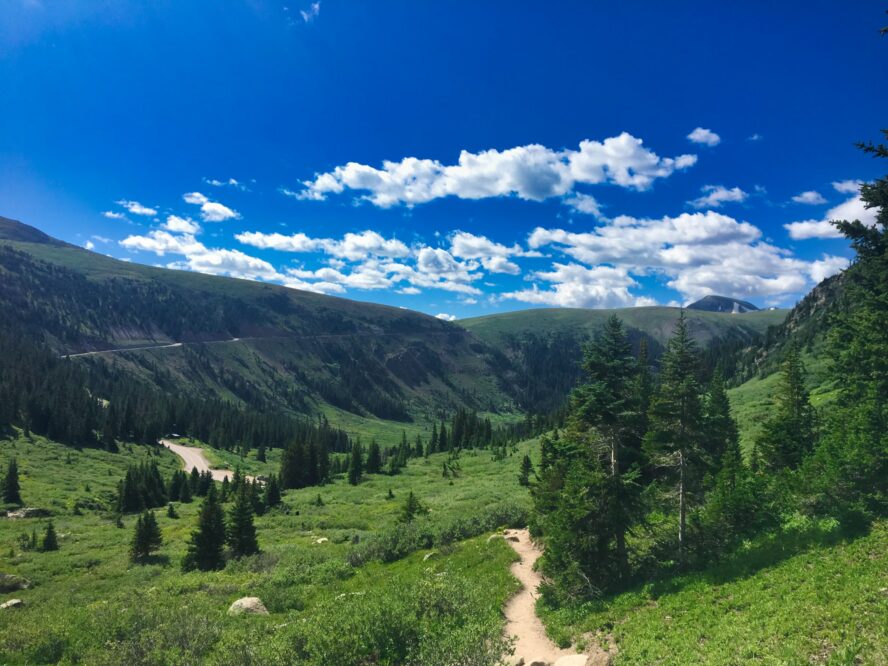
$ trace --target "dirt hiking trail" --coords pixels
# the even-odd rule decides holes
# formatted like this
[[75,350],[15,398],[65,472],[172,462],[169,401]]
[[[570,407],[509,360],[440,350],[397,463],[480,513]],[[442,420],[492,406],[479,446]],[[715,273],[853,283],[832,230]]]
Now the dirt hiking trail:
[[547,637],[544,626],[535,611],[535,604],[538,597],[538,589],[542,581],[541,575],[534,568],[534,564],[543,552],[532,541],[527,529],[511,529],[504,532],[506,541],[522,559],[511,566],[511,573],[522,583],[522,589],[511,598],[504,609],[507,622],[505,631],[507,635],[516,638],[515,652],[509,663],[519,665],[546,664],[556,666],[585,666],[589,661],[593,664],[608,664],[609,660],[606,652],[593,646],[588,650],[589,654],[579,654],[573,650],[560,648]]

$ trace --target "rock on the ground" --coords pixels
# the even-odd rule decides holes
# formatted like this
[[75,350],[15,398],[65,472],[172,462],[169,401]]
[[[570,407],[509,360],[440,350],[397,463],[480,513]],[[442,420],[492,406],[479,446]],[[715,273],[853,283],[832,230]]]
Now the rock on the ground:
[[229,615],[252,614],[269,615],[268,611],[261,600],[257,597],[244,597],[232,603],[228,611]]
[[0,609],[4,609],[17,608],[24,606],[24,602],[20,599],[12,599],[0,604]]
[[11,574],[0,574],[0,593],[10,592],[19,590],[28,589],[30,586],[30,581],[23,577]]
[[604,652],[600,652],[591,656],[590,656],[584,666],[610,666],[612,663],[612,654]]
[[33,507],[25,507],[15,510],[6,511],[6,517],[13,520],[17,519],[36,518],[47,517],[51,515],[50,511],[46,509]]
[[430,559],[435,558],[438,556],[438,552],[433,550],[428,553],[424,555],[423,560],[424,562],[429,560]]

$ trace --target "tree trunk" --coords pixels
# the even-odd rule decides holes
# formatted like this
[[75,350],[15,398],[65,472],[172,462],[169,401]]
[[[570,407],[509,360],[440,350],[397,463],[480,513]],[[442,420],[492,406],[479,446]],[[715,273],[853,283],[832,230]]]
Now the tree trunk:
[[685,541],[686,519],[685,477],[685,459],[683,451],[679,451],[679,517],[678,550],[679,562],[682,567],[685,561]]
[[[625,540],[625,528],[622,517],[616,526],[616,531],[615,535],[617,559],[621,578],[628,572],[628,561]],[[618,485],[620,484],[619,451],[617,438],[612,436],[611,439],[611,471],[612,477]]]

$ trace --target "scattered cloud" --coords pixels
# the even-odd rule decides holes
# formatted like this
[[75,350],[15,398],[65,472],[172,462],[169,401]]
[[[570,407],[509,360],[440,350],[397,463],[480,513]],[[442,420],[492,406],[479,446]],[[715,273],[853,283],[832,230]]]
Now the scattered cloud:
[[753,133],[753,134],[747,137],[747,141],[753,142],[757,142],[763,140],[763,136],[761,134],[757,133]]
[[799,204],[816,205],[827,203],[827,201],[819,192],[812,190],[810,191],[805,191],[792,197],[792,201]]
[[834,181],[832,184],[833,188],[838,192],[842,193],[855,194],[859,193],[860,187],[863,183],[858,180],[845,180],[843,181]]
[[120,220],[127,220],[127,217],[123,213],[112,211],[105,211],[101,213],[105,218]]
[[486,237],[472,234],[467,232],[458,231],[451,236],[451,253],[454,257],[480,260],[483,267],[491,273],[501,273],[513,275],[518,275],[521,271],[519,266],[507,258],[523,254],[521,247],[516,244],[510,247],[492,241]]
[[[858,220],[864,224],[870,226],[876,224],[876,208],[866,208],[860,196],[856,195],[827,211],[824,217],[820,220],[806,220],[789,223],[784,225],[791,238],[795,240],[841,238],[842,234],[838,230],[831,222],[835,220]],[[843,183],[833,184],[846,188],[842,191],[836,186],[837,191],[851,192],[857,189],[851,189],[851,184],[855,181],[844,181]]]
[[816,239],[840,238],[841,234],[832,223],[828,220],[808,220],[792,222],[784,225],[784,228],[788,231],[791,238],[795,240]]
[[576,193],[565,199],[564,203],[575,211],[581,213],[587,214],[599,219],[605,219],[601,211],[600,205],[596,199],[590,195],[582,193]]
[[575,263],[566,264],[554,263],[552,271],[538,271],[533,274],[533,278],[552,284],[551,288],[541,289],[535,284],[529,289],[504,293],[501,298],[517,300],[528,303],[564,307],[599,308],[622,307],[635,304],[636,299],[629,291],[629,287],[636,286],[637,282],[629,275],[627,269],[601,265],[589,268]]
[[94,250],[95,246],[95,245],[92,241],[88,240],[84,243],[84,248],[88,250]]
[[203,181],[208,184],[215,187],[231,187],[243,191],[247,191],[248,189],[244,183],[234,178],[229,178],[224,180],[203,178]]
[[687,135],[687,139],[693,143],[706,145],[712,147],[718,145],[721,141],[721,137],[716,133],[709,129],[703,128],[699,126]]
[[[570,206],[590,208],[591,202],[572,191],[577,183],[589,185],[608,183],[635,190],[647,190],[657,178],[665,178],[696,163],[696,156],[687,154],[671,158],[662,158],[643,146],[643,141],[627,133],[601,141],[585,140],[580,142],[578,149],[554,150],[538,144],[525,145],[500,151],[495,149],[474,153],[462,150],[456,164],[446,165],[436,160],[407,157],[397,161],[384,161],[381,169],[352,161],[329,172],[316,174],[314,179],[303,182],[304,189],[295,195],[302,199],[323,200],[330,195],[352,190],[365,193],[359,199],[383,208],[401,205],[411,206],[450,196],[465,199],[476,199],[513,196],[525,200],[539,201],[569,195]],[[281,188],[284,195],[293,196],[295,192]]]
[[308,23],[312,21],[319,15],[321,3],[319,2],[312,2],[307,10],[300,10],[300,14],[304,22]]
[[[155,216],[157,212],[156,208],[147,207],[136,201],[126,200],[119,200],[114,202],[123,207],[131,213],[131,214],[143,216]],[[112,217],[107,215],[106,215],[108,217]]]
[[200,206],[201,210],[201,219],[206,222],[220,222],[232,219],[238,219],[241,217],[238,212],[220,203],[209,200],[206,196],[199,192],[191,192],[183,195],[183,199],[187,203]]
[[168,231],[189,234],[195,234],[199,233],[201,229],[199,225],[189,218],[184,218],[174,215],[169,215],[166,221],[162,226],[162,228]]
[[456,320],[456,316],[451,314],[445,313],[439,313],[434,316],[437,318],[445,321],[452,322]]
[[689,300],[713,293],[752,298],[785,298],[800,294],[809,284],[813,273],[819,274],[834,269],[839,260],[831,257],[823,258],[817,265],[793,257],[790,252],[762,240],[762,232],[754,225],[711,210],[655,219],[640,219],[622,215],[588,232],[577,233],[559,229],[536,228],[528,238],[528,246],[533,249],[549,247],[594,270],[607,267],[614,270],[594,272],[579,271],[576,264],[554,264],[557,270],[532,274],[532,279],[553,283],[546,291],[536,286],[528,290],[506,293],[503,297],[544,304],[587,303],[581,307],[603,307],[634,304],[636,298],[632,293],[633,277],[654,276]]
[[823,255],[823,259],[814,261],[811,263],[809,272],[812,279],[816,284],[827,278],[847,268],[850,262],[847,258],[827,255]]
[[742,202],[748,198],[749,194],[738,187],[734,187],[729,189],[719,185],[706,185],[701,188],[702,195],[698,198],[688,202],[688,204],[696,208],[716,208],[721,207],[724,203],[735,202]]
[[346,233],[341,240],[326,238],[312,238],[301,232],[289,235],[277,233],[247,232],[238,234],[234,237],[241,243],[260,248],[300,253],[321,251],[337,258],[355,261],[369,256],[382,257],[404,257],[410,255],[410,249],[403,242],[393,238],[386,239],[375,231],[368,230],[358,233]]

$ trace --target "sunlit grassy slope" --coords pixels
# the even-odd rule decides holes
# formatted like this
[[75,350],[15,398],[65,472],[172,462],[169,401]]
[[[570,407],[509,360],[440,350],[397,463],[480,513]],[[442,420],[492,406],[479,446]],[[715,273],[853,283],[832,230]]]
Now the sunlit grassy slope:
[[719,664],[884,664],[888,662],[888,524],[879,523],[869,535],[850,542],[839,541],[830,525],[799,525],[796,530],[783,534],[780,540],[752,544],[732,561],[703,573],[682,576],[608,599],[604,602],[564,611],[543,612],[549,631],[557,637],[580,636],[599,632],[612,636],[620,650],[615,664]]
[[[519,335],[526,333],[544,334],[562,332],[579,332],[589,335],[594,334],[611,315],[615,314],[621,318],[627,327],[644,331],[659,342],[664,343],[671,335],[679,312],[679,308],[663,307],[639,307],[609,310],[605,309],[575,309],[567,308],[533,309],[459,320],[460,324],[486,342],[498,342],[506,336]],[[781,323],[787,314],[787,310],[766,310],[740,314],[720,313],[685,309],[693,335],[704,344],[713,338],[725,336],[729,331],[738,331],[748,335],[764,333],[769,326]]]
[[[500,540],[488,540],[489,532],[461,541],[423,550],[388,564],[372,561],[356,568],[346,563],[347,553],[394,528],[407,493],[413,490],[429,511],[426,522],[435,529],[460,533],[457,527],[502,501],[528,507],[528,493],[516,483],[520,457],[534,446],[526,443],[503,460],[494,460],[490,452],[462,452],[456,475],[442,475],[443,453],[413,461],[396,477],[370,475],[357,487],[338,479],[327,486],[287,492],[284,507],[255,519],[263,554],[231,564],[222,572],[182,574],[179,566],[201,502],[177,504],[178,518],[168,518],[164,509],[156,511],[165,542],[153,564],[134,566],[126,558],[134,517],[124,516],[124,528],[115,527],[113,515],[105,509],[129,462],[156,459],[165,476],[179,467],[179,459],[166,450],[124,446],[120,453],[72,449],[35,437],[31,442],[17,435],[0,443],[0,467],[15,455],[21,470],[23,495],[28,505],[51,509],[62,549],[45,554],[21,549],[19,535],[44,531],[46,519],[0,520],[0,571],[29,578],[33,586],[6,595],[24,600],[25,608],[0,614],[0,663],[181,664],[293,663],[300,649],[321,655],[334,634],[349,640],[353,631],[385,633],[396,619],[412,617],[404,605],[417,595],[438,594],[428,584],[454,597],[449,617],[471,620],[472,626],[500,631],[500,607],[517,586],[507,568],[515,554]],[[261,597],[272,613],[268,617],[230,618],[225,612],[232,601],[247,594]],[[276,451],[265,465],[256,462],[252,451],[244,468],[253,472],[275,467]],[[242,464],[238,457],[211,450],[213,461]],[[374,604],[382,604],[389,620],[373,620]],[[463,643],[453,634],[454,650]]]

